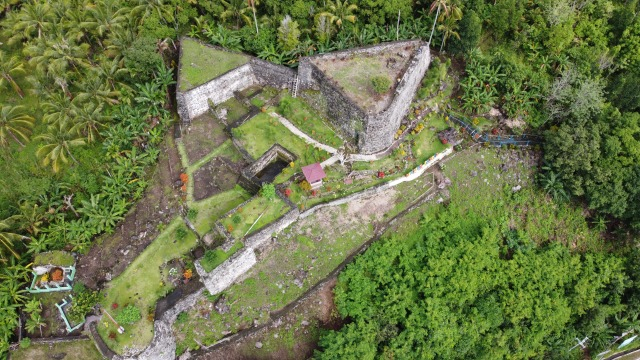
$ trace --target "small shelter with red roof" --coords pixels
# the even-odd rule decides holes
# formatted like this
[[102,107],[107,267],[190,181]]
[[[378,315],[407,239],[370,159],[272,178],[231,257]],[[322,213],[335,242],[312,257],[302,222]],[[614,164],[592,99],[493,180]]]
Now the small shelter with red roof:
[[322,186],[322,179],[326,177],[326,175],[320,163],[316,163],[302,167],[302,171],[306,179],[311,186],[312,189],[316,189]]

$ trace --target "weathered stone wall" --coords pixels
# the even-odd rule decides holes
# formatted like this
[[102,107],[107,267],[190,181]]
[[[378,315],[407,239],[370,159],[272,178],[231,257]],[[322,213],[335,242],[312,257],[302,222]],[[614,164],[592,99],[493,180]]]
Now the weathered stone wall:
[[253,58],[249,61],[255,77],[260,84],[273,87],[280,89],[289,88],[295,80],[296,72],[292,69],[285,66],[279,65],[257,58]]
[[364,128],[363,120],[365,119],[365,112],[339,90],[331,80],[311,62],[307,59],[302,59],[299,66],[299,72],[305,76],[300,75],[300,89],[307,89],[311,88],[319,90],[325,100],[322,105],[327,107],[316,109],[327,115],[329,119],[335,126],[347,139],[357,141],[359,134]]
[[187,122],[196,117],[205,113],[209,108],[209,101],[216,105],[221,103],[234,96],[234,91],[240,91],[257,83],[258,82],[253,72],[251,65],[247,63],[224,74],[206,83],[185,92],[178,92],[177,97],[177,102],[178,112],[183,122]]
[[296,207],[278,219],[267,226],[251,234],[246,237],[244,242],[245,246],[253,248],[258,248],[263,245],[271,239],[272,234],[277,233],[283,230],[297,220],[300,214],[299,210]]
[[224,290],[232,284],[237,279],[257,263],[257,259],[253,248],[249,247],[245,247],[207,274],[197,260],[195,263],[196,270],[200,276],[202,281],[209,292],[214,295]]
[[394,135],[400,126],[402,120],[407,114],[414,96],[420,85],[421,80],[430,64],[430,52],[427,44],[423,44],[416,51],[407,69],[399,83],[395,91],[394,97],[389,107],[379,114],[373,115],[369,115],[366,119],[365,130],[359,138],[359,148],[361,153],[366,154],[370,154],[382,151],[391,145],[394,140]]

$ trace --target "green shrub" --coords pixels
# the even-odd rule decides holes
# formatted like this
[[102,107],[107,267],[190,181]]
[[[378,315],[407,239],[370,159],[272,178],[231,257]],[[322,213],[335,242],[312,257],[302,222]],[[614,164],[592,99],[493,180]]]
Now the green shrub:
[[198,210],[193,208],[190,208],[187,212],[187,217],[189,220],[194,221],[196,218],[198,214]]
[[115,318],[118,323],[123,324],[133,324],[141,319],[141,313],[139,309],[135,306],[130,304],[124,307],[120,312],[116,314]]
[[70,308],[67,314],[69,319],[73,323],[77,324],[83,321],[86,314],[90,312],[97,303],[99,299],[98,292],[88,289],[82,284],[79,283],[73,286],[73,297]]
[[235,224],[239,224],[242,220],[242,218],[239,214],[235,214],[232,218],[232,222]]
[[205,271],[209,272],[225,261],[228,257],[226,253],[222,250],[219,249],[215,250],[207,250],[202,258],[200,262]]
[[185,323],[188,319],[189,317],[187,312],[186,311],[182,311],[184,312],[179,313],[176,320],[176,324],[180,324]]
[[388,77],[384,76],[376,76],[371,79],[372,87],[373,85],[373,90],[378,94],[383,94],[388,91],[391,85],[391,81]]
[[185,239],[188,234],[188,233],[187,229],[183,226],[181,226],[176,229],[176,236],[178,240],[182,240]]
[[283,97],[279,104],[278,109],[278,110],[283,116],[288,117],[292,114],[293,107],[290,99],[286,97]]
[[263,185],[260,191],[261,196],[270,201],[274,199],[276,195],[275,191],[275,187],[272,183],[268,183]]
[[31,345],[31,339],[27,337],[25,337],[20,341],[20,345],[19,343],[21,349],[26,349],[30,347]]

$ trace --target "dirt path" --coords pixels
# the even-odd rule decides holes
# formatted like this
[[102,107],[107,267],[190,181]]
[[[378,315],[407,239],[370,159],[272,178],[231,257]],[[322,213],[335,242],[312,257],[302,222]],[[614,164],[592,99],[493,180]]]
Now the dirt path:
[[150,184],[144,195],[129,212],[111,235],[104,235],[98,239],[86,255],[80,256],[77,262],[77,270],[76,281],[81,282],[91,288],[99,288],[106,282],[123,272],[126,268],[155,238],[158,234],[158,224],[167,223],[178,214],[179,204],[179,194],[173,183],[179,179],[181,167],[180,159],[170,131],[165,138],[157,165],[150,180]]

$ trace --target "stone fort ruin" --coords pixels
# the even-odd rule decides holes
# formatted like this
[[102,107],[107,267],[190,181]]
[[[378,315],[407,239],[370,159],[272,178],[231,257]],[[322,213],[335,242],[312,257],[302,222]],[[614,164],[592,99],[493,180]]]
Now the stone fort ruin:
[[[290,89],[294,95],[299,94],[320,112],[325,114],[342,136],[357,146],[359,153],[372,154],[384,151],[393,144],[395,135],[408,111],[413,97],[430,63],[430,53],[427,43],[419,40],[392,42],[301,58],[297,72],[289,68],[243,54],[231,52],[218,47],[202,44],[213,51],[224,52],[237,58],[236,66],[204,83],[193,86],[183,83],[180,73],[184,71],[198,71],[197,64],[184,62],[183,46],[181,46],[177,92],[177,108],[183,123],[188,123],[194,118],[207,112],[210,106],[220,104],[232,97],[234,93],[255,85],[269,86],[281,89]],[[391,84],[388,90],[380,95],[371,91],[371,80],[379,75],[387,78]],[[181,42],[197,41],[189,38],[183,38]]]

